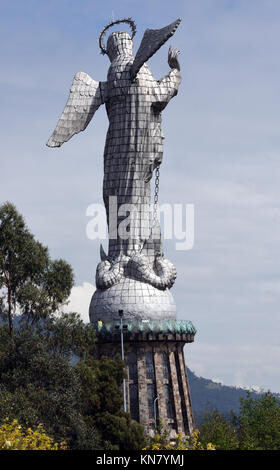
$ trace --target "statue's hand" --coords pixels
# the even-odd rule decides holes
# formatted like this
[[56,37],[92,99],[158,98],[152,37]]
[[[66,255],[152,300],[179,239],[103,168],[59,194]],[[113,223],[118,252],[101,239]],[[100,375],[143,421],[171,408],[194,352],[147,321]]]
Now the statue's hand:
[[171,69],[177,69],[179,72],[180,70],[180,65],[178,60],[178,56],[180,53],[181,52],[171,46],[169,47],[168,56],[168,63]]

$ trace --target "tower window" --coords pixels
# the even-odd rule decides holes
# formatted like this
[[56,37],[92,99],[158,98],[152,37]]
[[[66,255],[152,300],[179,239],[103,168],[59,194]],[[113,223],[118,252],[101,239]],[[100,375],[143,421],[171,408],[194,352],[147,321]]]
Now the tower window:
[[[155,418],[154,413],[154,401],[156,397],[156,392],[155,385],[153,384],[147,384],[147,393],[148,407],[149,417],[150,419],[154,419]],[[157,406],[157,403],[156,404]]]
[[155,373],[154,368],[153,353],[149,351],[145,353],[146,367],[146,378],[148,379],[155,380]]
[[168,361],[168,357],[166,353],[164,352],[162,352],[161,355],[162,361],[163,375],[164,379],[170,380],[169,379],[169,372]]
[[131,384],[129,385],[130,405],[130,412],[131,418],[137,421],[139,421],[139,405],[138,392],[138,388],[137,384]]
[[166,404],[167,417],[170,419],[174,419],[174,414],[175,416],[174,410],[174,406],[172,393],[169,384],[165,384],[164,387],[165,402]]
[[128,360],[129,376],[129,380],[133,381],[137,381],[138,379],[137,360],[137,356],[135,352],[130,352],[128,355]]

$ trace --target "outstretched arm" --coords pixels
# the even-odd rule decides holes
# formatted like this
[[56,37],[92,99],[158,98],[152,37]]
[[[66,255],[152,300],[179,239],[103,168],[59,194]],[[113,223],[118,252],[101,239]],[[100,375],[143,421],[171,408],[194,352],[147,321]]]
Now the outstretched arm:
[[162,111],[173,97],[177,95],[179,86],[181,81],[180,66],[178,59],[178,56],[180,52],[176,49],[170,46],[168,53],[168,63],[171,69],[169,73],[164,77],[158,81],[158,86],[155,90],[155,100],[153,105],[157,111]]

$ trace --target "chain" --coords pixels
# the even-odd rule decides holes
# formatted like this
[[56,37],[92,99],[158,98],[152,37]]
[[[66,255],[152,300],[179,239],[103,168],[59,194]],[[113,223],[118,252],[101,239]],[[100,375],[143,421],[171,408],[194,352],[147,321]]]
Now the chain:
[[152,227],[154,227],[159,220],[158,219],[158,205],[159,187],[159,178],[160,174],[159,167],[156,167],[155,174],[155,188],[154,197],[153,214],[153,218]]
[[[155,186],[154,197],[153,212],[153,216],[152,223],[150,231],[150,235],[152,235],[152,231],[155,226],[159,223],[158,212],[158,205],[159,185],[159,180],[160,174],[159,167],[156,167],[155,172]],[[140,248],[140,253],[141,253],[145,242],[143,242],[141,247]]]

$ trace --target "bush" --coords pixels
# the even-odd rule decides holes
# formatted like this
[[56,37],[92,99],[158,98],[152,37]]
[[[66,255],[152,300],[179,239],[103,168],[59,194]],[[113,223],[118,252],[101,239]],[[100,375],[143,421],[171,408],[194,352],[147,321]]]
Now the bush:
[[35,430],[30,429],[32,428],[23,429],[16,419],[10,422],[8,418],[5,418],[5,423],[0,426],[0,450],[66,450],[66,443],[61,443],[60,445],[54,442],[54,440],[47,435],[42,425],[40,423]]
[[209,442],[204,446],[200,440],[199,431],[195,430],[190,437],[184,437],[182,433],[178,433],[175,440],[171,440],[169,436],[170,434],[168,430],[160,422],[155,435],[149,439],[149,444],[142,450],[207,450],[215,450],[215,446]]

